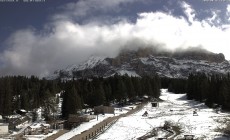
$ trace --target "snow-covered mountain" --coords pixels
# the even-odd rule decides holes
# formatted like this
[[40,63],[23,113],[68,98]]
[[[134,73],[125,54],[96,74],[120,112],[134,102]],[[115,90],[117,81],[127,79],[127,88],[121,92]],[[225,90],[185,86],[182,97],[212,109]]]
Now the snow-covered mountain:
[[166,77],[179,78],[183,78],[187,77],[191,73],[195,72],[216,73],[225,73],[230,72],[230,63],[225,59],[223,54],[217,54],[202,50],[188,50],[174,53],[164,52],[159,53],[151,49],[140,49],[136,51],[132,51],[128,50],[122,51],[116,58],[98,57],[92,56],[85,62],[79,65],[73,65],[69,66],[65,69],[55,71],[53,75],[49,77],[49,79],[58,78],[86,78],[94,76],[95,77],[107,77],[112,76],[116,74],[123,75],[127,74],[130,76],[141,77],[146,75],[150,76],[156,74],[156,73],[161,76]]

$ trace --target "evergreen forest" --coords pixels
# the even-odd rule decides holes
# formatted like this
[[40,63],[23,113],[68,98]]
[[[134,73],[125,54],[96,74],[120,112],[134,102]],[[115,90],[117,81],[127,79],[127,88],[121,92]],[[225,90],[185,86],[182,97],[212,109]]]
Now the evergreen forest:
[[160,79],[157,75],[152,77],[129,77],[128,75],[122,76],[114,75],[113,77],[105,78],[75,79],[70,80],[66,81],[59,80],[52,80],[40,79],[34,76],[29,77],[21,76],[9,76],[0,78],[0,115],[9,115],[13,114],[16,110],[20,109],[24,109],[28,111],[33,111],[41,106],[44,110],[44,114],[46,119],[55,111],[54,105],[60,102],[55,98],[57,93],[61,93],[62,100],[62,118],[67,118],[69,114],[76,114],[80,110],[86,107],[86,105],[89,107],[93,107],[99,105],[108,105],[113,102],[121,105],[125,104],[129,100],[134,100],[145,95],[154,98],[158,98],[160,95]]
[[0,78],[0,115],[9,115],[14,114],[17,109],[24,109],[32,112],[41,106],[44,110],[44,115],[47,120],[50,115],[56,111],[54,106],[60,102],[57,97],[57,93],[61,93],[62,100],[62,118],[67,118],[69,114],[76,114],[80,110],[87,107],[93,108],[94,106],[103,105],[110,105],[112,102],[122,106],[128,102],[126,101],[133,101],[146,95],[152,98],[158,98],[160,95],[160,88],[168,88],[169,91],[175,93],[186,93],[189,100],[196,100],[204,103],[210,107],[220,107],[223,109],[230,110],[230,74],[225,75],[213,74],[210,75],[202,73],[196,73],[194,74],[190,74],[187,79],[177,78],[161,78],[156,75],[152,77],[144,76],[146,77],[130,77],[127,75],[122,76],[114,75],[113,77],[103,78],[78,79],[74,79],[66,81],[63,81],[59,79],[53,80],[40,79],[34,76],[29,77],[23,76],[8,76]]

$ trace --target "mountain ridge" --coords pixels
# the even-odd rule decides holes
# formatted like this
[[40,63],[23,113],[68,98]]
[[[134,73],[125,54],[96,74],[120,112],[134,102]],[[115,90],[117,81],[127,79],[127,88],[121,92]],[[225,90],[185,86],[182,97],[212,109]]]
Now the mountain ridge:
[[116,74],[122,75],[127,74],[130,76],[140,77],[145,76],[152,76],[156,74],[162,77],[179,78],[188,78],[189,73],[200,72],[210,73],[223,74],[230,72],[230,63],[227,61],[222,53],[218,54],[213,53],[203,49],[191,48],[184,50],[174,52],[166,51],[161,51],[159,52],[151,48],[143,48],[136,50],[127,50],[129,49],[122,50],[118,56],[114,58],[94,56],[91,56],[87,61],[82,63],[78,65],[71,65],[64,69],[58,70],[53,73],[55,74],[47,78],[50,79],[54,79],[59,78],[66,79],[79,78],[102,77],[107,77],[112,76]]

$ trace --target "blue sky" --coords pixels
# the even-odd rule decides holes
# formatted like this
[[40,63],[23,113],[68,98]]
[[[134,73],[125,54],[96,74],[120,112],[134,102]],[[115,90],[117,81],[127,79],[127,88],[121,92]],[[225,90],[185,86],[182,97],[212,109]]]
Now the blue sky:
[[160,46],[160,48],[174,50],[180,48],[195,47],[200,46],[216,53],[224,53],[227,59],[230,59],[230,43],[229,39],[230,33],[230,2],[226,0],[40,0],[43,2],[25,2],[25,0],[19,0],[19,2],[0,2],[0,16],[1,20],[0,25],[0,71],[1,75],[12,75],[12,74],[45,76],[57,69],[63,68],[72,64],[78,64],[85,60],[92,55],[102,55],[112,57],[116,56],[121,48],[125,48],[135,49],[139,47],[152,46]]

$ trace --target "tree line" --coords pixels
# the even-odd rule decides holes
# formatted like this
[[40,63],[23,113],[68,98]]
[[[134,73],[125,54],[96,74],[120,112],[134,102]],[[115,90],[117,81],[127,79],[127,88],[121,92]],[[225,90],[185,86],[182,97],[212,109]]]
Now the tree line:
[[230,74],[212,74],[198,73],[194,73],[189,75],[187,79],[167,79],[169,78],[162,79],[162,87],[168,88],[170,92],[179,93],[187,93],[187,99],[191,100],[193,99],[202,102],[204,102],[207,106],[212,107],[221,106],[223,110],[224,109],[229,110],[230,108]]
[[57,92],[60,91],[57,81],[51,81],[43,79],[40,79],[34,76],[29,77],[21,76],[7,76],[5,77],[1,77],[0,80],[0,114],[3,115],[9,115],[13,114],[16,110],[20,109],[31,110],[44,106],[48,107],[47,109],[51,109],[51,105],[49,108],[47,104],[51,101],[46,99],[50,99],[50,97],[54,97]]
[[80,109],[84,108],[86,104],[90,107],[101,105],[108,105],[112,102],[116,103],[123,104],[128,100],[133,100],[137,97],[142,97],[143,95],[147,95],[151,97],[158,98],[160,95],[160,79],[157,75],[152,77],[141,77],[143,78],[124,76],[114,75],[113,77],[103,78],[78,79],[78,80],[73,79],[68,81],[63,81],[59,79],[53,80],[40,79],[34,76],[29,77],[21,76],[8,76],[0,78],[0,115],[9,115],[13,114],[16,110],[20,109],[24,109],[28,111],[32,111],[42,106],[45,111],[44,114],[48,119],[50,113],[55,112],[55,108],[53,106],[59,102],[56,97],[56,94],[63,90],[62,95],[63,100],[62,105],[62,117],[65,118],[70,114],[76,114]]
[[54,80],[39,79],[38,77],[33,76],[29,77],[21,76],[8,76],[0,78],[0,115],[9,115],[13,114],[15,110],[24,109],[28,111],[32,111],[40,107],[43,107],[45,117],[49,118],[49,114],[56,111],[54,105],[59,102],[56,97],[56,94],[62,91],[63,102],[62,103],[62,117],[65,118],[70,114],[74,114],[86,106],[93,107],[99,105],[108,105],[112,102],[114,103],[125,104],[129,100],[134,100],[138,97],[142,97],[144,94],[157,99],[160,95],[160,88],[168,88],[169,92],[180,93],[187,93],[187,98],[203,102],[210,107],[213,107],[219,104],[224,109],[230,109],[230,74],[223,75],[199,73],[190,74],[187,79],[179,78],[160,78],[156,75],[152,77],[129,77],[128,75],[122,76],[116,75],[106,78],[96,78],[61,81],[60,79]]
[[115,75],[115,76],[107,78],[98,78],[84,79],[67,81],[64,85],[63,101],[62,108],[62,117],[67,118],[69,114],[76,114],[80,110],[85,107],[86,103],[90,107],[101,105],[108,105],[112,102],[117,103],[121,105],[126,103],[128,99],[131,101],[136,99],[137,97],[141,97],[145,95],[154,98],[158,98],[160,95],[160,80],[158,76],[137,78],[139,77],[129,77],[128,75],[122,76]]

